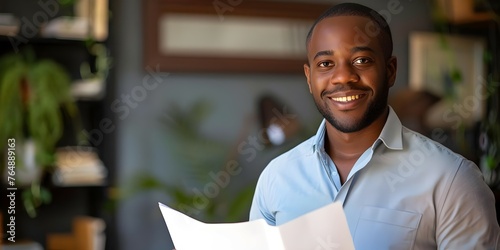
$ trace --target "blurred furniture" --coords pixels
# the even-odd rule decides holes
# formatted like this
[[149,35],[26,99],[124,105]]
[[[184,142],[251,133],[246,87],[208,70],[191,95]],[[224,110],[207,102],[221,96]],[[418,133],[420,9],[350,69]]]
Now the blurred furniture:
[[8,242],[3,242],[4,236],[4,230],[3,225],[4,227],[3,214],[1,210],[0,213],[0,250],[43,250],[43,248],[39,243],[30,241],[21,241],[14,243],[8,244]]
[[[91,91],[87,88],[82,88],[82,81],[89,80],[93,76],[102,73],[99,69],[102,62],[97,63],[98,53],[91,49],[107,47],[107,41],[94,36],[95,40],[84,38],[56,36],[46,37],[42,31],[42,20],[35,17],[50,17],[48,21],[65,16],[70,16],[77,13],[56,1],[30,1],[2,0],[0,6],[0,13],[7,13],[25,21],[18,23],[18,33],[12,32],[6,32],[0,33],[0,55],[18,51],[30,46],[37,58],[46,58],[54,60],[65,67],[73,81],[72,88],[73,97],[77,100],[83,127],[76,131],[75,126],[68,117],[64,117],[64,134],[57,147],[76,146],[90,146],[96,148],[99,158],[112,157],[107,144],[109,135],[105,139],[100,125],[104,118],[107,106],[104,96],[107,86],[103,83],[99,91]],[[107,218],[103,206],[107,193],[108,178],[101,178],[100,174],[92,182],[72,181],[69,186],[67,181],[59,181],[68,179],[67,171],[62,178],[55,177],[58,181],[54,182],[51,173],[47,173],[42,180],[42,184],[51,192],[52,200],[49,204],[39,207],[37,217],[33,218],[29,217],[24,210],[21,193],[25,188],[19,186],[16,195],[17,204],[16,211],[16,240],[28,239],[39,243],[42,247],[46,247],[47,236],[49,232],[64,232],[73,231],[75,217],[82,215],[90,216],[94,218]],[[6,218],[8,204],[6,199],[1,199],[0,205],[4,218]],[[100,0],[65,1],[68,2],[87,3],[89,8],[97,5],[90,6],[91,2],[98,3],[107,2]],[[74,135],[79,132],[86,132],[85,139]],[[3,186],[0,192],[3,198],[6,194],[6,190]],[[102,28],[107,29],[108,22],[106,17]],[[95,82],[91,80],[86,86],[96,86]],[[80,9],[91,13],[91,9],[86,10]],[[96,139],[98,131],[100,137]]]
[[289,107],[278,101],[276,97],[269,95],[263,95],[258,102],[258,111],[262,130],[264,131],[263,135],[265,144],[270,144],[274,146],[278,146],[293,139],[300,132],[301,126],[297,115],[290,115],[292,112],[285,107]]
[[442,8],[445,16],[450,22],[458,24],[472,22],[493,20],[495,15],[491,9],[495,7],[498,8],[500,4],[495,0],[438,0],[439,7]]
[[44,249],[39,243],[30,241],[20,241],[22,242],[18,242],[11,244],[4,244],[2,249],[0,245],[0,249],[5,250],[44,250]]
[[404,88],[391,95],[389,103],[399,117],[403,125],[415,131],[425,135],[429,135],[430,128],[425,124],[426,117],[430,108],[441,99],[441,98],[425,90],[415,90]]
[[72,233],[52,233],[47,235],[47,250],[104,250],[105,237],[104,234],[105,224],[102,219],[86,216],[79,216],[73,219]]

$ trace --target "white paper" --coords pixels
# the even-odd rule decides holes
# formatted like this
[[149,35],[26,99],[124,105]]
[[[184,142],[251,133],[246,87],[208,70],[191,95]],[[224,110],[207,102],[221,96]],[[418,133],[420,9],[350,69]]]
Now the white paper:
[[288,250],[321,250],[340,249],[345,250],[354,249],[353,243],[341,203],[333,203],[304,215],[280,226],[270,226],[262,219],[247,222],[233,223],[204,223],[183,214],[159,202],[160,209],[168,228],[176,250],[197,250],[201,249],[208,250]]

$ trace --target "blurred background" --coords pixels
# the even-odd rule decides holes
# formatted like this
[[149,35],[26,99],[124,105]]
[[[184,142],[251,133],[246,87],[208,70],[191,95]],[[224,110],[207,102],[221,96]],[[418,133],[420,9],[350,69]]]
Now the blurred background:
[[[131,1],[105,0],[1,0],[0,5],[0,132],[2,240],[1,249],[173,249],[172,243],[158,206],[159,201],[204,222],[234,222],[247,220],[252,196],[258,176],[270,160],[313,135],[322,119],[309,93],[302,69],[305,58],[305,36],[314,19],[326,8],[341,2],[330,0],[299,1],[153,0]],[[477,163],[498,199],[500,151],[500,130],[498,119],[500,72],[500,55],[499,2],[492,0],[356,0],[382,14],[391,26],[398,69],[396,83],[390,94],[390,103],[405,125],[447,146]],[[360,39],[371,39],[369,29],[360,32]]]

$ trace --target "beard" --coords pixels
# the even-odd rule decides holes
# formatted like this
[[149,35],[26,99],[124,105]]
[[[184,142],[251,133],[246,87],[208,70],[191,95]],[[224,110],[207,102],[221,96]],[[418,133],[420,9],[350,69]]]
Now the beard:
[[327,103],[320,98],[318,101],[315,97],[314,100],[318,110],[327,121],[335,128],[339,131],[346,133],[351,133],[359,131],[365,128],[371,124],[384,113],[387,107],[388,103],[388,96],[389,88],[387,84],[387,79],[384,79],[383,83],[379,88],[374,100],[369,103],[367,108],[360,120],[354,121],[353,122],[347,121],[343,121],[336,118]]

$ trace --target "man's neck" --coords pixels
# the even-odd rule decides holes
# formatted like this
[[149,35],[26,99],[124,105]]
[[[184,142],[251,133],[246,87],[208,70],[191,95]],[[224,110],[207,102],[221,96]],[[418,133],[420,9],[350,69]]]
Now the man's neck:
[[338,130],[329,123],[327,121],[326,126],[325,150],[336,165],[341,177],[341,182],[344,183],[350,171],[357,160],[368,148],[372,146],[379,136],[384,126],[388,116],[389,110],[387,107],[386,111],[371,124],[363,129],[359,131],[351,133],[344,133]]

